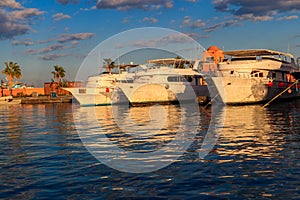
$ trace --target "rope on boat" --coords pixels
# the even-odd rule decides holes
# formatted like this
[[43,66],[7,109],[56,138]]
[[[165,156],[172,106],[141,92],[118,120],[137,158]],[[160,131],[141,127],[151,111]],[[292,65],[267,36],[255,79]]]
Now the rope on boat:
[[264,105],[263,108],[267,107],[269,104],[279,97],[293,86],[296,84],[298,84],[298,80],[296,80],[293,84],[288,87],[277,95]]

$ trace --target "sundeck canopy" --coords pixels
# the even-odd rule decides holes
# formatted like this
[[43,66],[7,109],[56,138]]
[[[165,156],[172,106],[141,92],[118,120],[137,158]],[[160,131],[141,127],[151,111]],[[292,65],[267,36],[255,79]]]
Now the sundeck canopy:
[[248,50],[239,50],[227,51],[223,53],[226,55],[240,57],[257,56],[277,55],[287,56],[292,58],[294,56],[290,54],[277,51],[270,50],[266,49],[250,49]]
[[182,59],[170,58],[167,58],[163,59],[158,59],[152,60],[148,60],[148,63],[160,64],[164,64],[168,65],[173,64],[190,64],[193,62],[190,60]]

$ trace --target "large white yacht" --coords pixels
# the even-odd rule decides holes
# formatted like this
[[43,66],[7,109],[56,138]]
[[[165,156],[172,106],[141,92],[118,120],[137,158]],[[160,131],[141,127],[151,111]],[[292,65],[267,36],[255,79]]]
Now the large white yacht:
[[219,76],[216,77],[212,77],[213,86],[218,91],[218,95],[225,104],[241,104],[260,103],[279,98],[294,98],[300,96],[299,87],[300,86],[295,75],[299,70],[294,58],[291,54],[271,50],[261,49],[253,49],[249,50],[237,50],[224,52],[225,57],[222,61],[218,63]]
[[154,103],[168,103],[188,101],[197,101],[201,103],[206,100],[209,95],[207,84],[202,75],[202,74],[193,69],[195,65],[198,65],[200,61],[193,61],[177,58],[170,58],[166,59],[149,60],[147,65],[141,65],[136,68],[137,70],[127,74],[132,78],[132,81],[123,82],[119,82],[118,86],[129,100],[132,105]]
[[89,76],[85,87],[73,88],[63,88],[71,93],[80,104],[82,106],[108,105],[122,103],[129,103],[132,105],[139,104],[158,103],[168,103],[186,101],[192,100],[201,103],[207,100],[209,96],[209,92],[206,81],[200,73],[193,69],[194,65],[199,65],[200,61],[191,61],[183,59],[169,58],[171,59],[165,59],[151,60],[145,65],[126,65],[121,67],[118,73],[106,72],[99,75]]

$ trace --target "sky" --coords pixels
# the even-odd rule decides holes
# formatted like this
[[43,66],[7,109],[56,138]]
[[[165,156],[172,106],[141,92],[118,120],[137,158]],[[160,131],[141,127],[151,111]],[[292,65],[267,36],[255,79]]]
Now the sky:
[[[129,31],[133,38],[138,38],[138,45],[151,41],[155,48],[154,41],[162,46],[165,45],[154,38],[159,36],[153,33],[151,39],[146,37],[150,34],[138,32],[135,36],[130,30],[152,27],[172,30],[164,35],[164,39],[177,32],[185,34],[193,39],[205,48],[215,45],[224,50],[247,49],[269,49],[291,53],[296,57],[300,57],[300,0],[177,0],[64,0],[0,0],[0,69],[4,69],[4,62],[14,61],[20,65],[22,72],[22,81],[29,84],[33,83],[37,86],[42,86],[43,82],[51,81],[53,68],[54,65],[61,65],[66,71],[66,79],[74,80],[82,64],[89,54],[100,44],[108,40],[114,44],[118,43],[116,35]],[[142,58],[146,59],[147,55],[139,55],[134,62],[143,62]],[[158,55],[148,53],[149,58],[154,58]],[[5,80],[5,76],[1,74],[0,79]],[[99,64],[103,57],[99,56]],[[176,44],[182,41],[177,39]]]

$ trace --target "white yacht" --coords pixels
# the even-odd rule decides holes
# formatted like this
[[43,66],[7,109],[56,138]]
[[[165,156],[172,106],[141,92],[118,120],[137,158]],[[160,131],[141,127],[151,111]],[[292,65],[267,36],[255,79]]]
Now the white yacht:
[[149,60],[146,65],[130,65],[118,66],[117,72],[113,73],[109,70],[99,75],[95,75],[88,77],[85,87],[71,88],[62,88],[65,90],[69,91],[80,104],[82,106],[108,105],[112,104],[129,103],[132,105],[154,103],[170,103],[188,101],[197,101],[200,103],[207,101],[209,97],[209,91],[206,82],[201,73],[194,69],[201,63],[200,60],[196,61],[191,61],[183,59],[170,58],[170,59]]
[[300,86],[295,75],[299,70],[294,58],[291,54],[275,51],[263,49],[254,49],[250,50],[237,50],[224,52],[225,57],[222,61],[218,63],[219,76],[215,77],[212,77],[213,86],[218,91],[218,95],[225,104],[241,104],[260,103],[279,98],[294,98],[300,96],[299,88]]
[[127,73],[128,68],[135,67],[138,65],[134,64],[129,64],[127,65],[120,65],[113,67],[116,69],[111,69],[109,68],[105,71],[100,74],[89,76],[84,87],[68,88],[62,88],[65,90],[69,91],[73,96],[80,104],[82,106],[94,106],[109,105],[113,103],[111,102],[117,103],[128,102],[127,98],[124,95],[120,89],[116,87],[118,81],[122,82],[124,77]]
[[149,60],[147,64],[138,66],[135,71],[127,74],[132,78],[132,81],[123,82],[119,82],[118,86],[129,100],[132,105],[138,104],[161,103],[168,103],[188,101],[197,101],[201,103],[206,100],[209,95],[207,84],[203,78],[202,74],[193,69],[194,66],[199,64],[200,61],[191,61],[183,59],[171,58],[167,59]]

